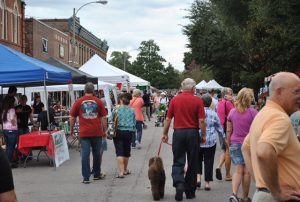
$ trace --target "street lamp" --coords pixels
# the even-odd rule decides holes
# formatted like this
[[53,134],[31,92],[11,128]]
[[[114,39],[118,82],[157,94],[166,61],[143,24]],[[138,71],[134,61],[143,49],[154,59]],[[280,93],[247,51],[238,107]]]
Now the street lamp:
[[73,8],[73,28],[72,32],[73,30],[72,41],[72,58],[73,66],[75,66],[75,51],[76,47],[75,42],[75,23],[76,15],[80,9],[87,5],[94,3],[104,4],[102,5],[104,5],[108,3],[106,0],[98,0],[100,1],[95,1],[89,2],[83,5],[77,9],[77,12],[75,8]]

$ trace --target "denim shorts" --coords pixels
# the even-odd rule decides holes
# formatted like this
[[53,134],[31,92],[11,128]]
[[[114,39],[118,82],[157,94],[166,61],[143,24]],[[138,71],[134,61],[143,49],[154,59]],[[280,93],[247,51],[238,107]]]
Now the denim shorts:
[[241,149],[242,145],[243,144],[231,144],[229,148],[230,153],[231,157],[231,160],[234,165],[244,165],[245,163],[242,153]]

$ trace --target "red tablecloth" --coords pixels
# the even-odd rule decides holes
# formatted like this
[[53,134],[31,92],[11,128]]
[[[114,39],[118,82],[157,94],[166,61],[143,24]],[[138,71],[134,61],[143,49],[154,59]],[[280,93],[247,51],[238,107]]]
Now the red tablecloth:
[[[50,133],[48,132],[50,131],[35,131],[33,132],[19,136],[19,150],[22,154],[27,155],[28,155],[31,149],[35,147],[45,147],[47,148],[47,152],[50,157],[52,157],[54,153],[54,147],[52,138]],[[53,130],[51,133],[54,132]]]

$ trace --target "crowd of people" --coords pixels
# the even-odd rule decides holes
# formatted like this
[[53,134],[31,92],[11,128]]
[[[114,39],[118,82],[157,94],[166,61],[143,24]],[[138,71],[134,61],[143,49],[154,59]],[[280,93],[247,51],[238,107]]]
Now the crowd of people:
[[[196,188],[201,186],[202,164],[204,163],[204,170],[205,190],[211,191],[209,182],[213,180],[213,166],[217,137],[219,137],[221,148],[225,151],[221,154],[219,164],[216,170],[216,178],[221,181],[222,177],[221,168],[225,161],[226,173],[225,181],[232,181],[232,194],[229,198],[229,202],[240,202],[253,201],[257,202],[300,201],[300,175],[298,171],[300,167],[297,157],[300,151],[299,134],[300,80],[298,76],[292,73],[280,72],[273,77],[269,88],[270,96],[265,105],[258,108],[252,105],[254,98],[253,90],[248,88],[242,88],[235,97],[230,88],[223,88],[222,97],[218,100],[214,98],[212,92],[203,95],[200,99],[194,95],[196,83],[191,79],[185,79],[181,85],[182,93],[172,99],[168,111],[162,138],[164,142],[168,142],[168,132],[172,118],[174,121],[174,129],[172,142],[173,156],[172,176],[173,180],[173,185],[176,189],[175,200],[182,201],[184,192],[187,199],[195,198]],[[249,194],[251,176],[255,180],[256,190],[252,200]],[[234,166],[234,175],[230,175],[231,161]],[[240,184],[242,187],[242,196],[238,196]]]
[[[253,89],[242,88],[235,96],[231,88],[224,88],[218,96],[212,89],[200,96],[196,94],[196,82],[192,79],[188,78],[182,81],[180,91],[174,96],[169,96],[164,92],[152,93],[135,89],[130,93],[121,93],[116,100],[112,101],[115,105],[109,118],[104,101],[94,95],[95,90],[93,83],[86,83],[85,88],[85,95],[75,101],[70,112],[70,123],[71,135],[74,134],[74,127],[77,119],[79,123],[79,131],[81,150],[81,170],[84,184],[89,184],[91,175],[95,181],[106,177],[101,170],[102,155],[107,146],[106,141],[108,129],[108,122],[114,121],[117,136],[113,137],[118,171],[116,178],[124,178],[131,173],[129,166],[129,160],[131,156],[131,149],[142,149],[143,129],[151,118],[163,107],[165,114],[162,142],[169,142],[169,130],[173,119],[172,150],[173,154],[172,177],[175,190],[175,201],[182,201],[184,192],[188,200],[196,197],[196,190],[202,186],[207,191],[211,191],[211,183],[215,175],[216,179],[223,180],[223,167],[225,163],[225,181],[231,181],[232,189],[232,195],[227,199],[231,202],[268,201],[300,201],[300,164],[296,157],[300,152],[299,135],[300,115],[300,79],[294,73],[280,72],[275,75],[270,84],[270,97],[264,104],[252,105],[255,98]],[[43,114],[45,107],[37,95],[32,107],[26,105],[27,100],[26,96],[22,96],[16,105],[15,92],[9,91],[8,96],[4,99],[2,113],[3,132],[7,146],[6,154],[12,168],[13,166],[13,154],[18,140],[18,136],[28,132],[28,120],[32,121],[32,114],[36,113]],[[251,178],[255,179],[256,191],[252,200],[249,194]],[[215,155],[218,141],[222,151],[219,157],[217,166],[214,171]],[[53,111],[58,112],[65,110],[60,102],[56,102]],[[93,156],[92,167],[90,167],[90,149]],[[242,194],[238,195],[240,186],[242,187]],[[231,162],[234,170],[231,177]],[[14,190],[12,185],[10,190]]]

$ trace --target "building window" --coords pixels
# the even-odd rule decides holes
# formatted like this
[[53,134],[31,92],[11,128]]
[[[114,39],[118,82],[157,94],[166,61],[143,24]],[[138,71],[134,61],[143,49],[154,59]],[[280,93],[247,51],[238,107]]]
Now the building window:
[[44,38],[42,38],[42,49],[44,53],[48,53],[48,40]]
[[60,44],[59,45],[59,56],[60,58],[64,58],[64,46]]
[[19,23],[18,16],[18,10],[16,6],[15,6],[13,14],[13,41],[14,43],[18,43],[18,30],[19,32],[18,27],[19,27],[18,24]]

